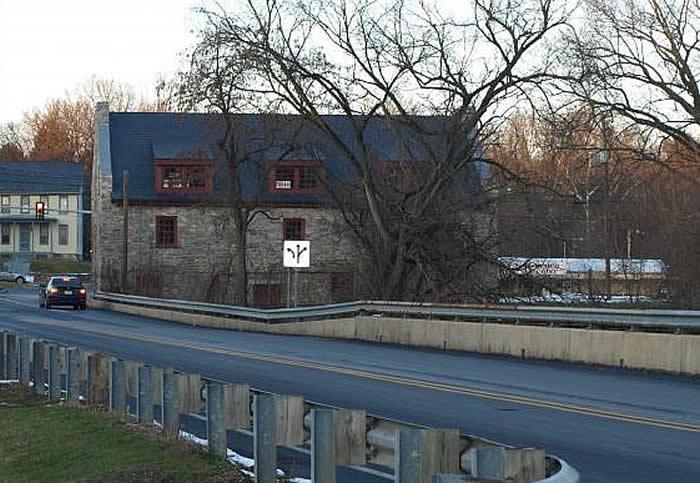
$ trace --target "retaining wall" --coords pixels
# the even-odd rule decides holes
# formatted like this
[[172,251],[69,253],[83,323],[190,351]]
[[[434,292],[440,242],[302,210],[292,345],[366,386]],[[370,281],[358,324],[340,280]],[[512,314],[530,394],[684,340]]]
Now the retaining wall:
[[557,360],[695,375],[700,374],[700,335],[653,333],[627,331],[548,327],[520,325],[365,316],[324,320],[269,324],[258,322],[165,310],[94,300],[89,304],[93,307],[187,324],[236,330],[360,340],[414,346],[551,360]]

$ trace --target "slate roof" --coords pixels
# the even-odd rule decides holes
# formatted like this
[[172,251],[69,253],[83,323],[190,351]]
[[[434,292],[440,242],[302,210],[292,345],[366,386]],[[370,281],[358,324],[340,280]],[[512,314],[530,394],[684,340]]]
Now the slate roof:
[[[129,170],[129,199],[161,203],[221,202],[227,200],[230,184],[225,155],[221,147],[226,126],[225,117],[214,114],[149,113],[109,113],[109,141],[113,184],[112,199],[122,199],[122,172]],[[242,165],[240,176],[243,194],[249,197],[262,192],[262,202],[274,204],[321,204],[327,201],[325,194],[279,192],[269,192],[266,174],[258,167],[281,160],[297,160],[322,161],[327,175],[326,181],[341,183],[351,180],[353,175],[347,156],[315,128],[294,115],[267,115],[238,114],[230,116],[229,126],[233,129],[236,149],[246,154],[250,161]],[[215,171],[213,193],[160,193],[155,190],[155,159],[186,159],[213,160]],[[367,127],[363,133],[364,143],[378,160],[397,161],[420,157],[421,148],[414,135],[380,117],[366,119]],[[359,150],[361,143],[356,142],[347,116],[327,116],[326,120],[352,150]],[[464,183],[465,189],[478,190],[487,174],[486,163],[473,163],[465,175]],[[414,119],[439,134],[446,118],[432,117],[419,117]],[[430,144],[437,146],[445,141],[436,134]]]
[[0,193],[7,194],[44,194],[79,193],[83,184],[83,167],[82,163],[63,161],[5,161],[0,163]]

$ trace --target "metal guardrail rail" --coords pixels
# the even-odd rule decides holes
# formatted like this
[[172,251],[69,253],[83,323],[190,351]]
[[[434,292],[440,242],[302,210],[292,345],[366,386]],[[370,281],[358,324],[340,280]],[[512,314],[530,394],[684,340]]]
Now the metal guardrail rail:
[[269,324],[329,318],[352,317],[360,315],[398,317],[478,322],[521,324],[571,327],[600,328],[618,330],[639,330],[657,332],[700,333],[700,311],[689,310],[584,308],[533,306],[496,306],[424,304],[401,302],[361,301],[337,304],[275,309],[263,309],[129,295],[100,292],[96,292],[93,298],[103,301],[200,314],[256,321]]

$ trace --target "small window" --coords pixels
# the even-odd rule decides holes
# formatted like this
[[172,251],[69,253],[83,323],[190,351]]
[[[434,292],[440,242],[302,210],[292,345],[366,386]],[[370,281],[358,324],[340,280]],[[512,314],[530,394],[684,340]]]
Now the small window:
[[3,245],[9,245],[10,243],[11,226],[8,224],[2,224],[0,227],[0,243]]
[[285,218],[283,221],[283,240],[305,240],[305,223],[304,219],[298,218]]
[[207,172],[206,168],[202,167],[190,167],[187,171],[187,188],[206,188],[207,184]]
[[182,178],[183,178],[182,173],[183,170],[182,167],[176,166],[163,167],[163,173],[161,185],[162,189],[180,189],[183,187]]
[[30,197],[27,195],[22,195],[20,199],[21,211],[23,213],[29,213],[30,211]]
[[308,162],[298,165],[293,165],[285,164],[278,166],[271,170],[270,181],[270,187],[271,191],[310,192],[318,192],[321,188],[321,178],[322,170],[321,166]]
[[0,212],[6,214],[11,212],[10,205],[10,196],[4,195],[0,198]]
[[59,195],[59,211],[62,212],[67,212],[68,210],[68,196],[66,195]]
[[177,216],[156,216],[156,246],[162,248],[172,248],[177,247],[178,238],[177,237]]
[[168,164],[162,161],[157,161],[156,168],[157,179],[156,180],[156,190],[159,192],[211,192],[213,185],[213,172],[211,164]]
[[300,167],[299,170],[299,190],[314,190],[318,188],[319,184],[319,167]]
[[39,224],[39,241],[40,245],[48,245],[49,243],[49,228],[48,224]]
[[59,245],[64,245],[62,246],[68,245],[69,235],[69,229],[68,225],[64,224],[60,224],[58,227],[59,232],[58,241]]
[[275,190],[293,190],[295,186],[294,187],[294,182],[295,172],[294,168],[288,167],[278,167],[275,171]]

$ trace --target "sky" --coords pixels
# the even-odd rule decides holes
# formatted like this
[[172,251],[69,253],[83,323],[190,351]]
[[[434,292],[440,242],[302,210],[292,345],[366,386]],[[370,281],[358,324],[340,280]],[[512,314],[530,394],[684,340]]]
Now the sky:
[[21,120],[24,113],[43,106],[50,99],[64,96],[92,78],[109,79],[132,85],[139,96],[155,98],[154,87],[159,77],[167,78],[177,71],[179,53],[192,44],[194,37],[192,33],[197,18],[192,9],[203,2],[194,0],[124,0],[109,2],[102,0],[0,0],[0,123]]

